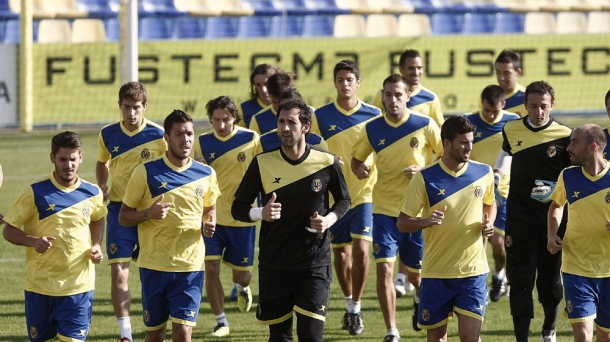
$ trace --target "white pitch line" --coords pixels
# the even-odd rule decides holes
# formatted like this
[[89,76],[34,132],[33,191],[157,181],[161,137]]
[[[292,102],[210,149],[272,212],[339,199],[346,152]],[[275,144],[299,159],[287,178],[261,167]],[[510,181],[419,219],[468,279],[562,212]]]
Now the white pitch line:
[[0,259],[0,263],[10,263],[23,262],[26,260],[22,258],[9,258],[7,259]]

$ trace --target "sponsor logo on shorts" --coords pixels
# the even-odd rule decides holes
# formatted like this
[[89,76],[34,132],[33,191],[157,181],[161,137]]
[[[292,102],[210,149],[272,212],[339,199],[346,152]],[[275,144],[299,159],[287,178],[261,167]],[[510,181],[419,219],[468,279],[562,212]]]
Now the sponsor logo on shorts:
[[315,192],[320,192],[322,188],[322,183],[320,179],[316,178],[315,180],[314,178],[311,184],[311,189]]
[[557,154],[557,148],[554,146],[549,146],[549,148],[547,150],[547,156],[552,158],[553,157]]
[[317,310],[321,311],[325,311],[326,310],[326,306],[325,305],[321,305],[321,307]]
[[573,304],[571,300],[568,300],[566,303],[566,309],[568,313],[572,313],[574,308]]
[[79,330],[78,336],[85,336],[87,330],[85,329],[86,330],[80,329],[82,330]]
[[34,339],[38,337],[38,332],[36,327],[32,326],[30,328],[29,334],[30,333],[31,338],[35,338]]
[[474,196],[477,198],[481,198],[483,195],[483,189],[479,186],[475,186],[474,191]]
[[380,247],[378,243],[375,243],[374,246],[374,250],[375,254],[379,254],[380,250]]
[[423,309],[421,315],[421,316],[424,321],[428,321],[431,318],[430,315],[429,311],[427,309]]
[[142,150],[140,155],[142,159],[146,159],[145,160],[150,158],[151,154],[149,150],[145,148],[145,149]]
[[239,152],[237,156],[237,161],[241,163],[242,163],[246,161],[246,156],[244,152]]
[[110,254],[115,254],[117,251],[117,247],[115,243],[111,243],[110,245],[110,249],[109,250]]
[[201,198],[203,196],[204,192],[203,188],[201,187],[197,187],[195,190],[195,194],[197,198]]
[[82,209],[82,213],[83,217],[88,218],[90,217],[92,209],[90,209],[92,208],[87,206]]
[[509,235],[508,234],[505,238],[506,243],[506,247],[511,247],[513,243],[512,237]]
[[144,313],[144,320],[147,322],[149,322],[151,318],[148,310],[145,310]]
[[417,138],[418,137],[413,137],[410,141],[410,147],[413,148],[418,148],[419,146],[419,142]]

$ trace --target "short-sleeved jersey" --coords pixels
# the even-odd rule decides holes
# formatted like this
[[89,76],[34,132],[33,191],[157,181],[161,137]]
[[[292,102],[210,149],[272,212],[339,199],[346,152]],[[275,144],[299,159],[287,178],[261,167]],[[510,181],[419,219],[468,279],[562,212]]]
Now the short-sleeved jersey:
[[45,236],[55,237],[52,247],[45,253],[39,253],[32,247],[26,247],[25,290],[49,296],[67,296],[87,292],[94,289],[95,281],[95,269],[89,255],[91,247],[90,223],[102,219],[108,211],[103,203],[103,194],[97,186],[78,178],[71,187],[63,187],[52,175],[27,185],[15,203],[3,218],[7,223],[23,230],[25,234],[38,237]]
[[257,96],[255,99],[252,99],[242,102],[238,108],[240,115],[243,120],[238,123],[243,127],[249,128],[252,117],[257,113],[268,107],[268,105],[265,105]]
[[610,157],[610,135],[609,130],[610,128],[605,128],[604,131],[607,141],[608,142],[604,150],[603,158],[604,157],[607,161]]
[[610,165],[607,161],[605,169],[596,176],[592,176],[585,172],[583,168],[574,166],[565,169],[560,175],[555,189],[551,197],[557,204],[562,205],[568,204],[568,218],[567,227],[563,241],[562,264],[562,271],[568,273],[586,277],[595,278],[610,277],[610,233],[606,227],[606,223],[610,218]]
[[520,117],[524,117],[528,114],[524,104],[525,100],[525,87],[519,84],[517,84],[515,88],[511,94],[507,94],[505,98],[506,103],[503,109],[509,112],[514,113],[520,116]]
[[531,198],[532,189],[536,186],[535,180],[545,180],[556,182],[560,172],[566,167],[571,165],[567,148],[570,142],[571,130],[570,128],[556,121],[551,117],[546,125],[538,128],[532,127],[527,117],[505,123],[503,131],[503,150],[512,156],[510,189],[507,204],[507,223],[517,222],[546,227],[548,209],[551,204],[544,204]]
[[235,125],[233,131],[225,137],[218,136],[214,130],[203,134],[199,136],[195,143],[195,157],[202,156],[205,163],[209,165],[215,170],[221,194],[217,200],[217,223],[224,226],[236,227],[251,226],[250,224],[234,220],[230,212],[235,193],[250,163],[256,154],[259,148],[259,135],[255,132]]
[[380,116],[380,111],[375,107],[365,103],[359,100],[357,105],[352,109],[347,111],[341,108],[336,101],[335,101],[317,109],[312,118],[312,126],[311,130],[323,137],[328,145],[329,151],[343,160],[342,171],[347,183],[351,197],[352,208],[364,203],[372,203],[372,190],[377,178],[377,171],[374,164],[372,155],[365,160],[365,164],[370,167],[369,178],[360,181],[351,170],[351,151],[353,146],[363,131],[366,122]]
[[[428,89],[421,85],[419,85],[417,89],[410,94],[410,98],[407,107],[412,110],[428,116],[432,118],[436,122],[439,127],[443,125],[444,119],[440,102],[437,95]],[[378,108],[384,113],[386,112],[383,103],[383,89],[378,92],[373,101],[372,104]]]
[[[503,110],[493,122],[488,122],[480,112],[465,115],[476,127],[474,134],[474,142],[470,158],[472,160],[487,164],[493,168],[497,158],[502,148],[503,137],[502,136],[502,130],[507,121],[519,119],[518,115]],[[510,169],[502,178],[498,188],[502,197],[507,198],[510,179]]]
[[373,190],[373,213],[382,214],[393,217],[398,217],[400,210],[400,205],[410,181],[402,172],[405,167],[416,165],[423,167],[434,160],[434,154],[441,156],[443,149],[439,127],[430,117],[408,110],[406,116],[400,121],[396,123],[387,120],[386,116],[380,116],[366,124],[364,132],[353,146],[352,155],[357,160],[365,160],[373,152],[378,173],[377,181]]
[[166,216],[163,220],[150,219],[138,224],[138,234],[140,246],[140,251],[137,266],[153,270],[168,272],[187,272],[202,271],[205,251],[201,230],[204,207],[209,207],[214,205],[220,193],[215,172],[211,167],[191,159],[184,167],[178,167],[172,164],[163,153],[163,156],[149,162],[136,167],[127,187],[123,203],[128,206],[139,211],[147,209],[163,194],[163,203],[173,203]]
[[253,116],[250,122],[249,128],[254,131],[260,135],[264,134],[278,127],[277,122],[277,113],[271,105],[270,107],[265,108]]
[[122,120],[104,127],[101,131],[98,138],[98,162],[105,163],[110,161],[109,168],[112,184],[110,190],[109,201],[121,202],[123,198],[128,181],[135,167],[144,162],[154,159],[167,151],[167,145],[164,139],[164,131],[162,127],[151,121],[144,119],[144,123],[133,132],[128,131],[123,124]]
[[441,159],[423,169],[414,176],[408,187],[401,206],[401,212],[415,218],[423,207],[422,217],[429,217],[434,210],[441,210],[446,206],[442,224],[423,229],[424,245],[424,255],[422,261],[422,278],[462,278],[485,274],[489,270],[482,238],[483,205],[490,205],[494,204],[494,185],[492,168],[487,165],[478,162],[470,161],[460,170],[456,173],[447,168]]
[[[278,134],[277,128],[273,130],[264,134],[260,138],[260,143],[256,152],[256,154],[268,151],[279,148],[281,145],[281,141]],[[316,147],[322,150],[328,151],[328,146],[323,138],[315,133],[311,132],[306,138],[306,143]]]
[[[350,196],[337,158],[332,154],[307,146],[303,156],[297,160],[290,160],[283,152],[281,148],[257,155],[249,167],[235,195],[232,211],[234,218],[246,222],[250,222],[249,210],[252,202],[260,192],[263,204],[269,201],[273,192],[277,196],[276,203],[281,203],[281,218],[272,222],[262,221],[259,239],[259,268],[267,270],[298,270],[330,265],[331,260],[330,249],[330,239],[328,229],[322,234],[311,233],[304,228],[310,227],[310,218],[316,210],[319,215],[325,216],[332,210],[340,220],[350,208]],[[333,207],[329,209],[329,192],[335,200]]]

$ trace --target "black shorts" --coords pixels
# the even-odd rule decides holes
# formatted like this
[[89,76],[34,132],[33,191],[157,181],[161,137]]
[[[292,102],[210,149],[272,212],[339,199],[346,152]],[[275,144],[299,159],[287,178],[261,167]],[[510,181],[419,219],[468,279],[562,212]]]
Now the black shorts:
[[277,324],[292,318],[294,312],[325,322],[330,292],[330,286],[332,279],[332,269],[330,265],[315,268],[290,271],[275,271],[259,269],[259,300],[256,317],[260,324],[267,325]]

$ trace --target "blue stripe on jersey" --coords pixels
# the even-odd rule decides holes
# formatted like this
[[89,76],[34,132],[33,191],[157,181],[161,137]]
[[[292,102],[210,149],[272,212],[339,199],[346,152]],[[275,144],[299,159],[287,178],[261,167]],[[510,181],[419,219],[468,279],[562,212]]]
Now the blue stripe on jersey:
[[254,132],[238,130],[234,136],[225,141],[220,140],[212,133],[199,136],[199,141],[204,158],[209,165],[226,153],[232,150],[250,142],[253,138]]
[[256,98],[249,100],[242,103],[241,102],[241,107],[244,121],[246,125],[246,127],[249,127],[252,117],[257,113],[263,109],[259,104]]
[[377,154],[378,153],[387,147],[388,147],[402,138],[418,130],[427,126],[430,122],[430,118],[411,114],[407,120],[398,127],[391,127],[386,121],[384,117],[380,117],[370,122],[366,126],[366,131],[369,142]]
[[604,130],[606,136],[607,142],[607,144],[604,150],[604,158],[607,159],[610,157],[610,135],[607,127]]
[[524,105],[525,92],[518,90],[515,94],[510,97],[506,99],[506,103],[505,104],[504,109],[508,108],[512,108],[519,105]]
[[129,136],[123,132],[119,123],[118,123],[107,126],[102,129],[101,133],[104,144],[111,155],[111,158],[115,158],[120,155],[129,151],[134,148],[152,141],[163,138],[164,132],[160,129],[152,125],[147,124],[142,131],[133,136]]
[[563,176],[566,192],[566,198],[569,203],[572,204],[578,201],[596,193],[604,189],[610,188],[610,172],[606,173],[603,177],[595,181],[592,181],[583,174],[581,167],[574,167],[563,170]]
[[[281,141],[279,137],[278,132],[271,132],[260,137],[260,143],[262,147],[263,152],[269,151],[281,147]],[[318,145],[321,143],[322,139],[320,136],[314,133],[310,133],[306,139],[306,143],[313,145]]]
[[330,103],[316,110],[316,116],[321,134],[324,139],[328,140],[335,135],[341,132],[379,115],[379,110],[378,108],[362,104],[358,111],[349,115],[345,115],[336,108],[334,103]]
[[474,182],[488,174],[490,170],[489,166],[483,164],[468,162],[468,169],[461,175],[457,178],[443,170],[439,163],[421,171],[423,178],[424,176],[426,190],[429,202],[431,207],[463,189]]
[[201,178],[211,175],[212,172],[210,167],[196,162],[193,162],[190,168],[181,172],[174,170],[167,165],[163,158],[158,159],[144,164],[147,174],[147,182],[152,198],[153,198]]
[[265,111],[256,115],[256,118],[259,130],[262,134],[266,133],[274,129],[278,128],[277,120],[277,116],[276,116],[271,109]]
[[407,104],[407,108],[411,108],[421,104],[433,101],[435,96],[430,92],[427,91],[423,89],[421,89],[419,93],[409,99],[409,101]]
[[[499,122],[490,125],[483,120],[478,112],[464,116],[467,118],[476,126],[476,131],[474,135],[474,144],[489,137],[502,132],[505,123],[514,119],[516,119],[519,117],[503,114],[502,118]],[[482,133],[480,135],[477,133]]]
[[81,185],[76,189],[70,192],[63,191],[57,188],[50,179],[45,180],[31,185],[34,195],[34,202],[39,214],[39,221],[72,206],[89,198],[99,194],[99,189],[90,184],[81,181]]

